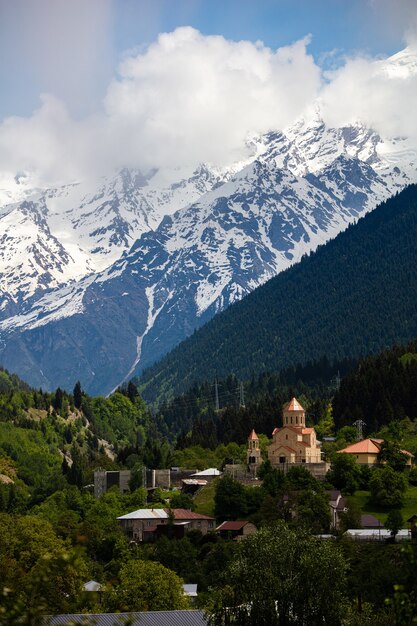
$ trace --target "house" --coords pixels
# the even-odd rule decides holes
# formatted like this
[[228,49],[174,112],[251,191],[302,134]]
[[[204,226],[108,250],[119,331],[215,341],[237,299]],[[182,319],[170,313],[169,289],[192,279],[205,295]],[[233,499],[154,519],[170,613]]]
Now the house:
[[215,530],[215,518],[201,514],[185,509],[176,508],[171,510],[174,517],[174,525],[180,524],[186,527],[186,531],[191,530],[200,530],[203,535]]
[[331,527],[338,530],[340,523],[340,514],[346,512],[348,510],[346,501],[339,490],[329,490],[325,492],[329,499],[329,504],[331,512]]
[[207,626],[208,622],[203,610],[175,610],[173,611],[156,611],[110,614],[111,613],[95,614],[72,614],[52,616],[46,616],[43,619],[43,626],[66,626],[69,624],[93,624],[96,626],[121,626],[127,622],[133,626]]
[[315,429],[305,425],[305,410],[297,400],[294,398],[283,406],[283,426],[280,428],[275,428],[272,434],[273,441],[268,447],[268,457],[272,465],[279,468],[286,464],[315,463],[322,463],[321,454],[321,444],[317,439]]
[[169,524],[173,526],[173,534],[176,535],[175,530],[175,526],[182,526],[182,530],[178,529],[178,535],[180,536],[192,529],[198,529],[204,534],[215,529],[215,519],[211,517],[199,514],[187,509],[158,509],[140,509],[117,518],[119,521],[124,531],[131,540],[140,542],[154,540],[157,536],[157,531],[159,526]]
[[408,519],[407,518],[407,522],[410,526],[410,534],[413,541],[417,541],[417,515],[415,514]]
[[221,538],[226,539],[241,540],[248,536],[257,532],[256,526],[252,523],[246,520],[240,521],[226,521],[219,525],[216,529],[216,533],[218,533]]
[[[358,464],[372,466],[380,463],[379,462],[378,455],[381,449],[381,444],[385,441],[382,439],[368,438],[350,445],[343,449],[338,451],[338,453],[345,453],[353,456]],[[410,468],[412,464],[413,454],[405,450],[400,450],[407,457],[406,466]]]

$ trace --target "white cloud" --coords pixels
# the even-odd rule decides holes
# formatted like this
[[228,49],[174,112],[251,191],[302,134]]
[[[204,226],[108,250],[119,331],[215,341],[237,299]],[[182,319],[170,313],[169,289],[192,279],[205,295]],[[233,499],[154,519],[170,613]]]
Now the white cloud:
[[[406,76],[397,71],[386,72],[384,62],[362,57],[346,60],[344,65],[323,79],[321,70],[307,50],[308,38],[274,51],[260,43],[230,41],[221,36],[205,36],[190,27],[184,27],[162,35],[147,50],[127,56],[120,67],[119,76],[110,83],[100,112],[75,121],[61,102],[52,96],[43,96],[41,107],[29,118],[8,118],[0,126],[0,170],[10,171],[33,170],[45,181],[69,180],[115,167],[128,166],[144,168],[193,164],[206,160],[221,164],[242,156],[242,147],[248,134],[286,127],[306,111],[317,97],[321,100],[326,121],[336,124],[361,119],[383,134],[417,134],[416,110],[417,72]],[[390,67],[400,67],[391,61]]]
[[274,52],[260,43],[232,42],[218,36],[205,37],[191,27],[183,27],[172,33],[160,35],[157,42],[149,47],[146,53],[126,60],[120,68],[121,78],[110,85],[105,101],[106,111],[112,126],[124,134],[123,144],[128,155],[134,160],[145,157],[149,163],[170,163],[201,160],[228,161],[233,150],[240,149],[248,133],[282,127],[303,111],[306,106],[317,93],[320,85],[320,71],[306,51],[307,39]]
[[378,131],[383,137],[391,137],[397,135],[409,136],[417,140],[417,118],[415,114],[417,107],[417,49],[410,48],[386,60],[375,60],[363,57],[348,59],[343,66],[334,72],[328,74],[328,84],[323,87],[321,95],[321,107],[324,118],[330,125],[339,125],[359,120]]

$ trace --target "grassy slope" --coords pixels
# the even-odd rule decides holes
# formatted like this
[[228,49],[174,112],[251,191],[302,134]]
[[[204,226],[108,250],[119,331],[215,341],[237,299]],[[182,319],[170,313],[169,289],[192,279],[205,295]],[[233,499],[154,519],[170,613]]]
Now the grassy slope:
[[[384,523],[388,514],[388,510],[384,508],[376,506],[369,502],[369,491],[357,491],[354,496],[349,496],[348,501],[355,502],[364,514],[369,514],[373,515],[383,523]],[[417,513],[417,486],[410,487],[407,490],[405,497],[404,504],[401,510],[404,522],[412,515]],[[405,523],[403,527],[407,527]]]
[[201,489],[195,497],[194,501],[195,505],[195,511],[198,513],[210,516],[214,516],[214,504],[215,486],[218,479],[214,479]]

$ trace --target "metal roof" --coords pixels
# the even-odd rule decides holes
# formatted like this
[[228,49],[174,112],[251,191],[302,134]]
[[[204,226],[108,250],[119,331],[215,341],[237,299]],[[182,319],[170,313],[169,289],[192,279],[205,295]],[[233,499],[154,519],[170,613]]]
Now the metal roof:
[[152,520],[161,519],[167,519],[168,515],[167,511],[161,508],[159,509],[140,509],[119,517],[117,518],[118,520],[139,519],[154,519]]
[[43,622],[44,626],[65,626],[69,623],[79,624],[87,626],[122,626],[130,617],[132,626],[208,626],[203,611],[195,610],[178,610],[176,611],[156,611],[114,614],[71,614],[45,617]]
[[304,409],[300,403],[299,403],[295,397],[294,396],[291,400],[283,405],[283,410],[290,411],[304,411]]
[[202,477],[205,476],[219,476],[223,473],[216,468],[208,468],[208,469],[197,472],[191,475],[192,476]]
[[102,589],[102,585],[96,581],[91,580],[83,585],[84,591],[101,591]]

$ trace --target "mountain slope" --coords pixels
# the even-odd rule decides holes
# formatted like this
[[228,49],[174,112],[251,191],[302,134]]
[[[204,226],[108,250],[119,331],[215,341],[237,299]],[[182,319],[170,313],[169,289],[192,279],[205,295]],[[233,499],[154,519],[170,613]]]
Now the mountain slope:
[[[33,217],[42,201],[43,211],[39,222],[51,242],[59,230],[59,220],[70,222],[54,268],[39,263],[24,283],[25,270],[14,285],[13,273],[19,266],[10,261],[11,273],[8,290],[3,291],[0,328],[0,361],[38,386],[71,388],[78,378],[90,393],[109,392],[125,380],[150,365],[212,317],[331,238],[353,221],[416,178],[417,153],[405,150],[406,140],[383,141],[376,133],[359,124],[337,129],[327,127],[317,114],[311,121],[302,121],[284,132],[272,132],[251,142],[253,158],[222,173],[204,166],[180,183],[168,184],[152,172],[148,178],[129,172],[121,172],[115,180],[107,182],[100,193],[86,195],[81,203],[68,203],[75,191],[62,190],[38,199],[25,215]],[[188,198],[194,200],[165,218],[155,227],[157,212],[171,209]],[[67,276],[62,287],[58,282],[71,267],[82,276]],[[86,261],[84,270],[76,260],[75,249]],[[103,271],[88,275],[88,268],[107,266]],[[62,257],[72,243],[69,263]],[[31,264],[35,253],[31,251],[26,258]],[[48,280],[56,289],[44,289]],[[150,210],[142,208],[146,199]],[[36,250],[41,238],[36,236]]]
[[329,358],[356,357],[417,336],[417,276],[415,270],[417,259],[417,185],[412,185],[376,209],[318,251],[257,289],[243,300],[217,316],[158,363],[144,372],[140,380],[147,398],[153,399],[169,390],[175,393],[184,390],[196,380],[206,380],[217,375],[223,377],[232,372],[242,379],[265,370],[277,370],[293,363],[318,358],[324,354]]

